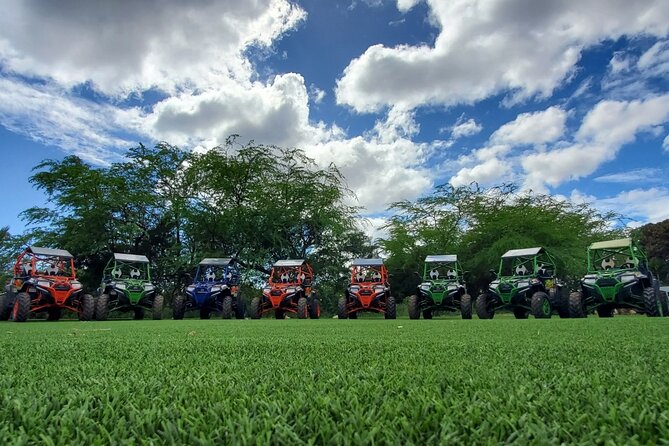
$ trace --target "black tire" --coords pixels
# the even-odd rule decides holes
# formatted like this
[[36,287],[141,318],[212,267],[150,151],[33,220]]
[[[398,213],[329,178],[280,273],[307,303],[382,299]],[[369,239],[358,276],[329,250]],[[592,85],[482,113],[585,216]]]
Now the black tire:
[[577,291],[571,293],[569,297],[569,313],[571,318],[587,318],[587,313],[584,306],[583,299],[583,295],[581,291]]
[[321,311],[320,302],[318,298],[314,297],[311,301],[311,305],[309,307],[309,317],[312,319],[319,319]]
[[61,308],[49,308],[47,311],[47,321],[57,321],[61,318],[62,314]]
[[307,319],[308,317],[308,303],[306,298],[301,296],[298,300],[297,307],[297,317],[300,319]]
[[346,299],[347,298],[343,297],[338,300],[338,319],[347,319],[348,315],[346,309]]
[[472,299],[469,294],[464,294],[461,298],[460,304],[461,318],[467,320],[472,319],[473,308]]
[[420,318],[420,305],[419,307],[418,297],[415,295],[411,295],[408,299],[408,315],[410,319],[414,319],[415,320]]
[[6,293],[0,295],[0,321],[7,321],[12,313],[13,302]]
[[614,313],[614,308],[611,304],[606,306],[602,306],[598,307],[596,311],[597,311],[599,317],[602,318],[609,318],[613,317]]
[[152,305],[152,319],[155,320],[161,320],[162,318],[163,309],[164,303],[164,297],[159,294],[154,297],[154,299]]
[[133,319],[136,320],[140,320],[144,319],[145,312],[144,308],[139,307],[135,307],[137,308],[134,308],[134,314]]
[[251,319],[259,319],[261,315],[260,302],[260,298],[256,297],[251,300],[249,311],[249,315]]
[[16,297],[13,314],[13,320],[16,322],[23,322],[27,321],[31,308],[31,298],[29,294],[24,292],[20,292]]
[[105,321],[108,319],[109,311],[109,294],[101,294],[98,298],[95,304],[95,316],[96,320],[101,321]]
[[554,287],[549,290],[549,294],[551,301],[552,308],[557,311],[560,318],[570,318],[569,305],[569,298],[560,293],[561,288]]
[[223,298],[222,307],[222,318],[225,319],[231,319],[233,314],[233,303],[232,298],[231,296],[227,296]]
[[662,291],[660,291],[660,300],[662,311],[662,315],[665,317],[669,317],[669,299],[666,292]]
[[495,312],[494,307],[492,301],[486,293],[482,293],[477,297],[476,302],[476,312],[479,319],[493,319]]
[[540,319],[547,319],[551,317],[552,311],[552,306],[549,295],[542,291],[538,291],[533,294],[531,298],[531,312],[535,318]]
[[185,299],[183,295],[178,295],[174,297],[173,306],[173,320],[182,320],[185,315]]
[[423,318],[427,320],[429,320],[433,319],[433,310],[429,309],[425,309],[427,310],[423,310]]
[[388,296],[386,302],[385,319],[396,319],[396,302],[394,297],[392,296]]
[[234,308],[235,318],[239,320],[244,319],[245,315],[245,303],[241,296],[242,295],[238,295],[235,300],[236,304]]
[[662,314],[660,301],[659,294],[653,286],[644,288],[643,293],[643,297],[645,310],[647,317],[660,317]]
[[519,319],[528,319],[529,314],[529,310],[526,309],[521,307],[517,307],[513,309],[514,318]]
[[92,295],[88,294],[83,294],[81,302],[81,308],[79,314],[79,321],[92,321],[95,316],[95,300]]
[[209,320],[211,317],[211,310],[206,305],[199,309],[200,315],[200,319],[203,320]]
[[275,313],[275,319],[280,320],[282,320],[286,318],[285,312],[282,310],[276,310]]

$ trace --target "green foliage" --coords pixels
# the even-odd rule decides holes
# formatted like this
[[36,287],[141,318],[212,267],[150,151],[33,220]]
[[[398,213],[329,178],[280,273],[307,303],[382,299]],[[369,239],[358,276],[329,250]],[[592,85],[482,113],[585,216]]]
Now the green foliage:
[[490,269],[497,270],[500,257],[508,249],[543,246],[557,258],[559,277],[575,280],[585,272],[587,246],[595,240],[614,236],[617,231],[611,229],[610,222],[616,218],[616,214],[602,214],[586,204],[575,204],[549,195],[530,192],[518,192],[512,184],[483,190],[476,185],[456,188],[449,185],[439,186],[432,195],[410,202],[393,203],[392,208],[396,213],[391,219],[388,227],[390,236],[380,243],[389,254],[388,266],[402,288],[396,289],[402,297],[413,293],[419,278],[412,273],[420,270],[423,259],[429,254],[457,254],[465,270],[469,271],[470,293],[475,294],[487,285]]
[[669,219],[655,224],[648,224],[634,230],[633,237],[639,241],[643,247],[649,260],[649,265],[652,271],[656,273],[660,280],[665,284],[669,284]]
[[356,321],[320,320],[198,321],[139,321],[35,323],[0,323],[0,388],[0,445],[53,444],[83,445],[102,444],[503,444],[661,444],[669,435],[669,360],[663,350],[669,341],[669,318],[621,317],[612,319],[546,320],[443,321],[439,323],[363,319]]
[[357,209],[344,203],[351,193],[345,186],[342,176],[333,165],[322,170],[300,150],[252,144],[241,145],[231,136],[226,144],[203,153],[185,151],[163,142],[152,148],[141,145],[128,151],[124,161],[95,169],[73,155],[61,161],[46,160],[37,166],[30,181],[48,196],[51,206],[47,208],[30,208],[24,212],[24,218],[38,229],[31,232],[38,243],[68,249],[76,258],[82,280],[91,290],[99,283],[104,266],[111,252],[127,252],[146,255],[153,263],[154,282],[169,296],[179,291],[188,280],[188,275],[200,259],[207,256],[235,256],[245,268],[246,283],[256,286],[263,282],[272,263],[280,258],[305,258],[316,266],[316,283],[328,291],[323,302],[325,308],[334,307],[337,293],[341,291],[341,267],[348,258],[370,251],[369,243],[355,224]]

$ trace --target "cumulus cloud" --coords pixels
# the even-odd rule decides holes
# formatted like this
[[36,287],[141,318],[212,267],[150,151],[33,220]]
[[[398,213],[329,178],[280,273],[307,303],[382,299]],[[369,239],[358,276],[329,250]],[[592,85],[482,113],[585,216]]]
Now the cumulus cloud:
[[662,187],[647,188],[649,189],[637,188],[622,192],[614,196],[599,198],[593,196],[585,195],[577,191],[572,194],[572,198],[576,200],[580,199],[584,202],[587,202],[604,211],[613,211],[626,217],[636,220],[637,224],[654,223],[662,221],[669,218],[669,189]]
[[455,125],[451,129],[451,139],[456,140],[460,138],[474,135],[480,132],[483,128],[481,124],[477,123],[473,117],[464,121],[464,115],[462,115],[457,121]]
[[98,104],[73,97],[59,87],[51,85],[29,85],[19,80],[0,78],[0,125],[34,140],[49,145],[55,145],[92,163],[104,164],[117,157],[114,150],[131,148],[134,143],[119,136],[131,119],[134,111],[123,111],[111,106]]
[[59,1],[39,0],[29,1],[11,0],[3,3],[3,13],[0,17],[0,57],[7,70],[26,75],[52,79],[62,85],[69,86],[89,82],[98,90],[110,95],[123,95],[156,87],[170,92],[214,84],[225,78],[248,78],[251,68],[241,52],[253,44],[266,47],[305,18],[305,11],[286,0],[206,0],[195,3],[175,0],[150,0],[138,2],[129,0],[105,2],[82,0]]
[[[426,104],[447,104],[473,103],[502,92],[511,92],[514,100],[535,96],[547,97],[572,74],[583,49],[608,39],[640,33],[662,37],[669,31],[669,3],[662,0],[635,2],[623,0],[585,0],[577,2],[538,2],[530,0],[456,0],[450,1],[426,0],[430,8],[432,21],[439,27],[440,33],[433,47],[401,45],[391,48],[381,45],[373,45],[347,66],[337,83],[336,94],[338,103],[348,105],[360,112],[372,112],[390,104],[410,108]],[[398,9],[405,12],[416,4],[418,0],[398,0]]]
[[490,139],[498,144],[522,145],[541,144],[554,141],[562,137],[565,130],[565,124],[567,116],[566,112],[557,106],[553,106],[545,110],[532,113],[523,113],[517,116],[515,120],[504,125],[494,132]]
[[572,143],[564,147],[559,147],[548,150],[541,150],[523,157],[522,166],[526,174],[526,182],[529,187],[540,189],[546,184],[556,186],[567,180],[577,179],[593,173],[600,165],[615,158],[622,146],[633,141],[638,133],[653,129],[669,120],[669,93],[643,100],[627,101],[600,101],[592,110],[587,113]]

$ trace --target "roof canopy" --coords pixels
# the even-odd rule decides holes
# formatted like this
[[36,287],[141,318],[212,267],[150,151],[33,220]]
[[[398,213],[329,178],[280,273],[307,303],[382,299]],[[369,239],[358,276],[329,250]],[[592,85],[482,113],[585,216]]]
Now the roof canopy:
[[73,258],[72,254],[66,250],[60,249],[47,248],[41,247],[29,246],[27,251],[39,256],[52,256],[68,258]]
[[589,249],[597,250],[598,249],[609,249],[622,248],[626,248],[630,247],[632,242],[630,238],[622,238],[624,239],[619,239],[607,241],[596,242],[591,245]]
[[382,266],[383,264],[383,260],[379,258],[374,258],[370,259],[354,259],[352,262],[352,266]]
[[135,262],[145,263],[149,263],[149,261],[147,257],[143,255],[128,254],[122,253],[114,253],[114,259],[118,261]]
[[519,249],[511,250],[507,251],[501,258],[523,257],[530,256],[534,256],[539,254],[545,252],[542,247],[537,247],[533,248]]
[[304,259],[287,259],[285,260],[279,260],[272,266],[277,267],[294,267],[301,266],[306,263]]
[[224,266],[226,266],[235,261],[231,258],[205,258],[198,264],[201,265]]
[[428,263],[446,262],[451,263],[457,262],[457,255],[429,255],[425,258],[425,262]]

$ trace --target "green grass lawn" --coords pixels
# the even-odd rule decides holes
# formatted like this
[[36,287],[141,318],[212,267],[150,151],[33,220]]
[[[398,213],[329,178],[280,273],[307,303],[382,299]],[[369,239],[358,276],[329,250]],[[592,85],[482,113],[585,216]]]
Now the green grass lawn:
[[0,444],[227,444],[386,444],[507,443],[667,443],[669,439],[669,319],[628,316],[606,320],[593,317],[583,320],[530,320],[497,319],[490,321],[446,319],[427,321],[395,320],[217,320],[0,323]]

